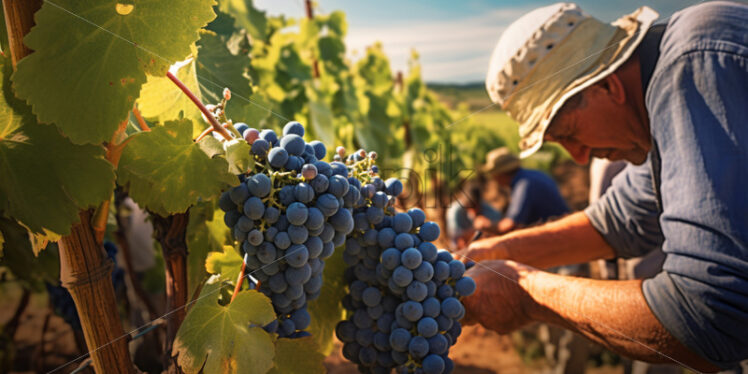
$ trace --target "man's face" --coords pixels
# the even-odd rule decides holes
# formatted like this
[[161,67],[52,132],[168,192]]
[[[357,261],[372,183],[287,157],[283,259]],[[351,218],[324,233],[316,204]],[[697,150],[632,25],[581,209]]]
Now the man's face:
[[584,164],[589,162],[590,157],[606,158],[610,160],[626,160],[637,165],[645,162],[651,142],[648,131],[643,131],[639,118],[631,107],[613,98],[604,86],[596,84],[584,90],[568,100],[555,116],[547,130],[544,139],[560,143],[572,156],[577,163]]

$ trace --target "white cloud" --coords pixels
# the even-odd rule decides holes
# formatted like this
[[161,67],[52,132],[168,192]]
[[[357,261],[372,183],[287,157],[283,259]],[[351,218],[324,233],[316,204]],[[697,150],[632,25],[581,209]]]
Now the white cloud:
[[497,10],[480,16],[446,21],[420,21],[416,23],[403,23],[377,27],[359,27],[350,24],[346,44],[349,51],[357,50],[359,57],[366,47],[377,41],[382,41],[385,53],[389,56],[393,71],[407,71],[407,61],[413,48],[420,54],[424,78],[428,81],[478,81],[484,79],[491,53],[503,30],[513,21],[529,10],[523,7]]

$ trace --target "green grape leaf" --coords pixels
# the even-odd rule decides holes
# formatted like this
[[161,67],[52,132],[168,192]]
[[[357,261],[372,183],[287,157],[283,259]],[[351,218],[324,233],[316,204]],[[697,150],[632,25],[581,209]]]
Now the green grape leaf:
[[222,12],[233,15],[236,27],[244,28],[252,37],[260,40],[264,40],[266,36],[267,21],[266,12],[260,11],[254,7],[252,0],[219,0],[219,4],[218,9]]
[[[201,112],[189,98],[169,78],[147,75],[147,81],[142,87],[137,101],[139,110],[144,117],[150,120],[163,122],[183,118],[193,119],[193,138],[198,136],[207,125],[202,119]],[[177,66],[175,76],[181,81],[194,93],[199,94],[199,87],[194,59],[181,66]]]
[[216,210],[214,201],[204,201],[190,208],[189,221],[186,233],[186,240],[189,256],[187,256],[188,266],[188,295],[193,295],[196,289],[208,274],[206,271],[206,258],[210,252],[218,251],[222,251],[222,246],[226,243],[227,237],[230,233],[228,229],[223,222],[223,216],[222,211]]
[[316,343],[312,337],[304,337],[295,339],[277,339],[275,347],[276,352],[275,359],[275,365],[267,374],[314,374],[327,372],[323,363],[325,356],[318,351]]
[[206,136],[197,143],[204,152],[211,158],[217,155],[221,155],[225,154],[223,143],[219,140],[212,136]]
[[229,171],[234,174],[242,174],[254,167],[254,159],[251,155],[250,151],[251,147],[244,139],[236,139],[223,143],[226,154],[226,158],[229,164]]
[[190,310],[178,331],[173,346],[172,355],[177,357],[177,363],[186,374],[199,373],[211,374],[218,373],[231,373],[264,374],[272,367],[275,350],[272,337],[260,327],[267,324],[275,319],[275,314],[270,301],[265,295],[253,290],[241,292],[227,307],[219,304],[220,288],[227,286],[213,277],[203,288],[198,300]]
[[104,149],[100,146],[72,144],[53,127],[40,125],[27,105],[13,96],[9,79],[10,62],[5,58],[0,58],[3,88],[0,106],[0,209],[26,226],[32,233],[53,237],[57,234],[68,234],[72,224],[79,222],[79,210],[95,206],[102,201],[108,199],[114,187],[114,173],[111,165],[104,157]]
[[223,246],[223,252],[211,252],[205,261],[205,268],[208,273],[216,275],[223,281],[236,282],[242,265],[243,260],[232,246]]
[[312,320],[309,330],[312,336],[316,339],[319,350],[325,357],[332,353],[334,342],[334,331],[338,322],[342,320],[344,311],[340,302],[345,295],[345,280],[344,273],[346,266],[342,256],[343,248],[337,248],[333,255],[325,261],[325,267],[323,273],[323,285],[320,295],[318,299],[309,303],[308,308]]
[[118,181],[121,185],[129,187],[129,193],[133,200],[141,206],[161,215],[166,215],[183,212],[200,200],[210,200],[228,187],[238,183],[236,176],[228,172],[227,161],[221,157],[209,157],[192,139],[192,126],[191,121],[184,119],[177,121],[171,121],[162,126],[154,127],[152,131],[135,134],[123,152],[118,169]]
[[197,31],[215,17],[212,7],[214,0],[183,0],[178,4],[160,1],[144,1],[126,5],[98,0],[58,0],[53,3],[46,1],[34,17],[36,25],[24,39],[24,43],[35,52],[20,61],[13,79],[17,95],[28,102],[41,123],[54,123],[75,144],[107,142],[120,123],[126,117],[146,80],[146,73],[163,76],[170,65],[187,57],[190,52],[190,45],[198,39]]
[[236,123],[243,120],[240,116],[245,105],[250,105],[248,99],[252,93],[248,72],[251,60],[246,56],[232,54],[223,38],[211,31],[203,30],[200,34],[200,39],[197,43],[198,52],[196,62],[196,72],[203,101],[217,103],[223,99],[223,89],[228,86],[232,93],[232,99],[226,108],[226,115]]
[[21,281],[25,287],[35,291],[44,291],[46,282],[57,284],[59,277],[59,257],[55,245],[37,255],[33,252],[29,233],[23,226],[11,219],[5,218],[0,218],[0,237],[4,237],[6,250],[0,260],[0,266],[8,268],[15,278]]

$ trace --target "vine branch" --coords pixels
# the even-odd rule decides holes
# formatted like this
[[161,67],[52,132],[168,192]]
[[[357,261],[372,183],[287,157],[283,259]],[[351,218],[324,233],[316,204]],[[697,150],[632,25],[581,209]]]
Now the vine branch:
[[207,119],[212,126],[214,131],[219,132],[225,139],[229,141],[234,140],[226,129],[222,127],[215,117],[195,95],[195,94],[190,91],[191,90],[173,74],[171,72],[167,72],[167,77],[185,93],[190,99],[200,110]]
[[132,110],[134,115],[135,116],[142,131],[149,131],[151,130],[144,119],[139,111],[135,105]]

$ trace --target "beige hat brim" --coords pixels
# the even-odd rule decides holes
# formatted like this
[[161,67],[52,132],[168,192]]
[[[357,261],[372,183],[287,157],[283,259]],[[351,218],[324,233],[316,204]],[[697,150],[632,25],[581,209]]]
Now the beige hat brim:
[[[568,99],[577,93],[607,77],[629,59],[646,34],[646,32],[658,17],[658,13],[648,7],[644,6],[639,9],[633,14],[639,26],[632,35],[614,44],[625,42],[625,46],[608,62],[601,64],[604,68],[598,71],[594,71],[591,75],[579,77],[570,85],[570,89],[566,91],[551,105],[536,109],[549,113],[542,117],[537,125],[530,123],[520,123],[520,128],[527,127],[535,128],[520,140],[520,158],[525,158],[533,154],[542,146],[545,133],[552,120],[558,111]],[[615,25],[630,16],[625,16],[613,23]],[[531,117],[528,122],[535,122],[536,118]]]

